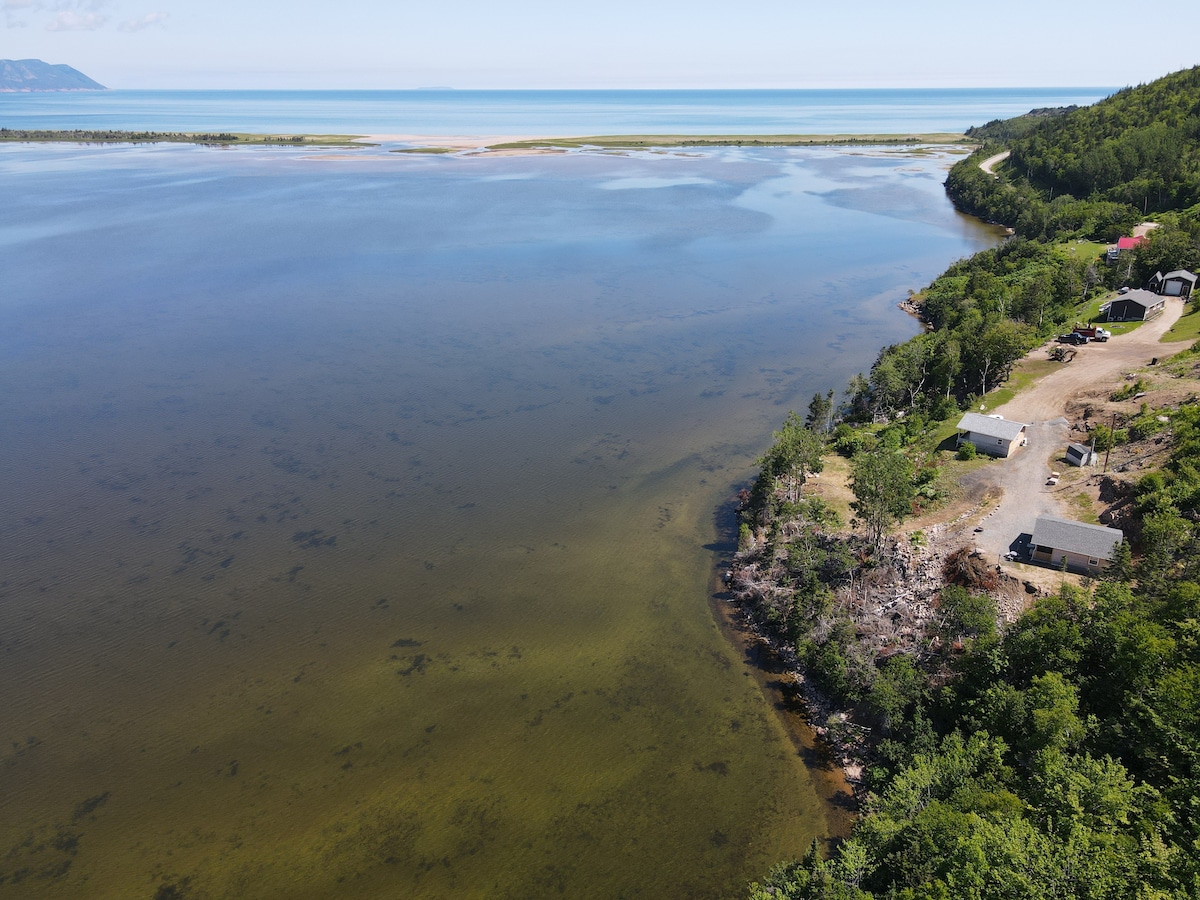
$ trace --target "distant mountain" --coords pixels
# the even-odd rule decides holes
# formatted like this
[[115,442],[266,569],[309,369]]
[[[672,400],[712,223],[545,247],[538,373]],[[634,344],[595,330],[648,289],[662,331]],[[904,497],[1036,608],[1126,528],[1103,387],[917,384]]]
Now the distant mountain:
[[106,90],[105,86],[101,85],[70,66],[64,64],[52,65],[36,59],[0,60],[0,92],[71,91],[85,91]]

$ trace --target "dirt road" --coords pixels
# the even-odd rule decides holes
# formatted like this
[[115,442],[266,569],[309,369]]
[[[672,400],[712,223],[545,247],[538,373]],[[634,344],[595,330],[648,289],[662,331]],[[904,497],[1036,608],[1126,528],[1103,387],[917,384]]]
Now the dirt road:
[[[983,530],[973,536],[974,544],[985,551],[989,560],[999,561],[1004,552],[1015,549],[1022,535],[1029,536],[1038,515],[1057,515],[1070,518],[1062,487],[1045,484],[1051,470],[1065,471],[1068,465],[1062,460],[1069,438],[1069,422],[1063,417],[1070,400],[1104,382],[1119,383],[1127,373],[1148,364],[1153,357],[1163,358],[1187,347],[1189,343],[1159,344],[1159,338],[1178,320],[1183,310],[1183,302],[1171,297],[1162,315],[1129,333],[1100,344],[1090,343],[1081,347],[1075,359],[1047,375],[1003,406],[985,411],[1027,424],[1028,443],[1011,458],[991,463],[969,477],[975,483],[1002,494],[999,504],[979,522]],[[1031,359],[1045,359],[1045,347],[1030,354]],[[1029,566],[1021,566],[1020,577],[1029,578]]]
[[1010,151],[1004,151],[985,160],[979,164],[980,169],[986,173],[995,176],[994,167],[1006,159],[1010,156]]

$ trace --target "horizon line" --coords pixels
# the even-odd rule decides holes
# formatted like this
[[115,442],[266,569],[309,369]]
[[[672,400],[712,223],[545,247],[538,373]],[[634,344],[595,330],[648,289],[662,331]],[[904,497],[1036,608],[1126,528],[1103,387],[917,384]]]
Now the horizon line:
[[783,93],[787,92],[932,91],[1116,91],[1132,85],[988,85],[962,86],[911,85],[905,86],[803,87],[521,87],[246,87],[104,87],[105,91],[171,91],[176,92],[197,91],[344,92],[348,91],[369,92],[445,93],[466,92],[537,92],[588,93],[617,92],[676,92],[680,93],[701,92],[728,92]]

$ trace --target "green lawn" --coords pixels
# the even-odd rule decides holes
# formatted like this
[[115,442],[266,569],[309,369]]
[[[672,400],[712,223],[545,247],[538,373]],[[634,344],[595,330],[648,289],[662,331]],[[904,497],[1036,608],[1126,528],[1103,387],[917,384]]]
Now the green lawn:
[[1070,497],[1069,501],[1072,508],[1072,514],[1074,519],[1090,524],[1100,524],[1099,518],[1094,510],[1092,500],[1088,493],[1078,493]]
[[1079,240],[1071,241],[1058,245],[1065,253],[1073,258],[1094,262],[1106,251],[1107,245],[1103,243],[1091,242]]
[[977,410],[986,414],[1009,402],[1020,392],[1049,372],[1057,370],[1061,364],[1049,361],[1037,360],[1028,360],[1003,385],[988,392],[980,401],[987,409]]
[[1160,340],[1164,342],[1173,342],[1185,340],[1194,340],[1200,337],[1200,312],[1192,302],[1185,307],[1184,315],[1163,336]]
[[[1026,359],[1003,386],[994,389],[978,400],[971,411],[983,414],[989,414],[1011,400],[1016,394],[1025,389],[1049,372],[1057,370],[1062,364],[1046,360],[1038,360]],[[930,423],[929,433],[922,441],[922,446],[930,453],[956,434],[956,426],[963,412],[957,412],[937,425]]]
[[1142,321],[1106,323],[1099,307],[1104,303],[1115,299],[1120,295],[1114,291],[1109,291],[1099,296],[1080,308],[1078,315],[1081,323],[1089,322],[1101,325],[1115,336],[1127,333],[1142,325]]

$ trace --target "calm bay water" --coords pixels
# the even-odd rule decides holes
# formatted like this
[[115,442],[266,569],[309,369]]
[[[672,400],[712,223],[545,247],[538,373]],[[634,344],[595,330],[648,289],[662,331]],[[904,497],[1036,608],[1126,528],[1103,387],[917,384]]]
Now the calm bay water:
[[411,158],[368,149],[354,155],[181,147],[0,146],[0,264],[7,286],[0,300],[0,531],[5,549],[0,582],[0,826],[0,897],[150,897],[166,886],[200,897],[721,897],[829,830],[829,808],[739,654],[720,635],[708,606],[715,512],[744,481],[784,414],[869,366],[879,347],[916,331],[895,304],[958,257],[995,242],[996,232],[953,212],[942,192],[947,153],[719,149],[701,153],[490,158]]
[[1090,104],[1112,93],[1113,88],[990,88],[984,89],[571,91],[117,91],[63,94],[0,94],[0,127],[19,129],[126,129],[276,133],[562,136],[617,134],[874,134],[958,132],[990,120],[1023,114],[1034,108]]

